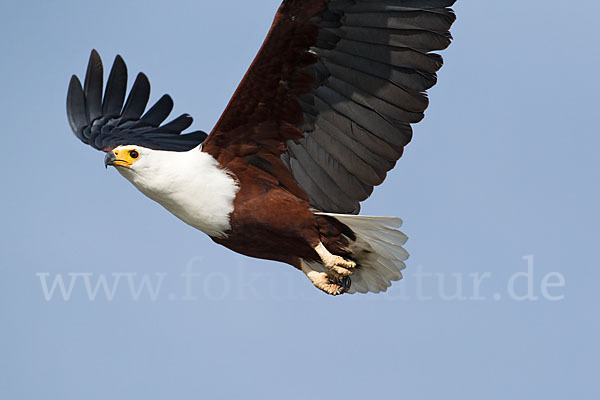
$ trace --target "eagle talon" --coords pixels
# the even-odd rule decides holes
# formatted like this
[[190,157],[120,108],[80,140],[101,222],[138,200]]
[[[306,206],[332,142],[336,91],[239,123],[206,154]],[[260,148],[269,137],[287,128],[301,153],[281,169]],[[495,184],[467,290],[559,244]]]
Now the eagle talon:
[[350,289],[351,285],[351,278],[347,276],[346,276],[341,279],[342,286],[346,289],[346,291]]
[[350,289],[351,281],[349,277],[343,275],[342,277],[330,272],[319,272],[314,270],[304,263],[302,263],[301,268],[302,270],[315,286],[322,291],[330,295],[336,296],[344,294]]
[[351,280],[348,276],[340,277],[339,278],[331,275],[327,275],[328,277],[328,281],[329,281],[331,285],[337,286],[337,294],[334,295],[340,295],[346,293],[350,288],[351,284]]
[[341,266],[336,265],[331,267],[326,266],[331,272],[342,277],[348,277],[354,274],[354,272],[353,268],[339,267]]

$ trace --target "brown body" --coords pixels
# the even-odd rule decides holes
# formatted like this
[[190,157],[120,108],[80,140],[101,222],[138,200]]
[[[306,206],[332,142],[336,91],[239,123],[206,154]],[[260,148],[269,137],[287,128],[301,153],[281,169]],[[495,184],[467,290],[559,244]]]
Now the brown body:
[[230,217],[231,229],[227,232],[228,238],[211,238],[217,243],[246,256],[283,262],[300,269],[300,259],[319,261],[319,256],[314,249],[319,243],[323,243],[330,252],[348,257],[351,255],[345,250],[351,241],[356,239],[354,234],[348,227],[331,217],[313,214],[307,200],[297,197],[273,180],[272,176],[259,169],[247,172],[248,164],[244,171],[235,171],[241,186],[234,202],[234,211]]

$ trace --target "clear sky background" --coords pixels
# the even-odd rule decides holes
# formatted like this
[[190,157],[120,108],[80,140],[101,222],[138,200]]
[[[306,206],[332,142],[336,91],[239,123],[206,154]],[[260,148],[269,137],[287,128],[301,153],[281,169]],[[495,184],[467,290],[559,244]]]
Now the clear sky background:
[[[431,106],[402,159],[363,207],[363,214],[396,215],[404,218],[410,257],[405,280],[394,285],[387,294],[329,297],[318,292],[303,275],[289,266],[245,258],[218,246],[141,195],[113,169],[104,170],[103,154],[81,144],[69,130],[65,112],[66,90],[71,73],[83,77],[91,48],[97,48],[108,69],[117,52],[127,61],[131,77],[143,69],[153,85],[152,101],[169,92],[175,100],[177,113],[190,112],[195,118],[194,128],[211,130],[264,38],[280,1],[2,1],[0,8],[0,106],[2,149],[0,177],[0,399],[275,399],[378,398],[401,399],[599,399],[599,211],[599,51],[598,1],[459,1],[455,7],[458,17],[438,85],[430,92]],[[120,278],[111,301],[101,288],[92,301],[86,292],[85,278],[93,289],[103,273],[110,285]],[[47,301],[41,282],[51,284],[57,276],[74,285],[67,301],[57,288]],[[156,290],[155,300],[145,288],[134,296],[145,274]],[[530,285],[537,300],[522,300]],[[472,280],[482,279],[478,295]],[[186,286],[186,269],[195,274]]]

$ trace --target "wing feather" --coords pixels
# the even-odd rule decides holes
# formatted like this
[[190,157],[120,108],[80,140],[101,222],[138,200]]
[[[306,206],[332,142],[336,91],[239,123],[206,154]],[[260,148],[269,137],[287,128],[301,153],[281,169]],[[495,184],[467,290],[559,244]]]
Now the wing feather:
[[449,32],[456,16],[450,8],[456,0],[284,0],[265,42],[222,116],[205,143],[204,149],[226,165],[233,160],[253,154],[281,157],[281,163],[271,163],[268,173],[280,177],[290,174],[308,197],[311,205],[320,210],[338,213],[358,213],[361,202],[371,194],[374,186],[381,184],[403,153],[404,148],[412,139],[412,125],[422,120],[429,103],[426,91],[437,83],[437,72],[443,65],[442,57],[432,52],[448,48],[452,38]]
[[102,62],[97,52],[94,49],[91,53],[86,74],[84,86],[84,92],[88,117],[88,121],[94,121],[102,115],[102,101],[103,79],[103,69]]
[[111,69],[103,98],[102,96],[103,72],[102,62],[97,52],[92,50],[89,61],[83,88],[79,79],[75,76],[71,77],[67,97],[67,115],[72,130],[81,141],[97,149],[106,151],[120,145],[138,145],[159,150],[184,151],[196,147],[208,136],[202,131],[180,134],[192,124],[192,118],[186,113],[164,125],[160,126],[173,109],[173,102],[170,96],[164,95],[144,114],[150,95],[150,82],[144,73],[138,74],[126,102],[127,68],[122,58],[117,56]]
[[125,63],[121,56],[117,55],[112,66],[107,83],[103,101],[102,112],[103,116],[110,118],[118,117],[121,113],[126,94],[127,76],[127,68]]

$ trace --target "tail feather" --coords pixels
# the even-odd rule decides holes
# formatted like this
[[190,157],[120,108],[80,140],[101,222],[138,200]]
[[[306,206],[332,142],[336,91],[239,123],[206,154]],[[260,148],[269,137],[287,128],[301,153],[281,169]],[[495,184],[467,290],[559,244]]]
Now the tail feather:
[[400,261],[395,263],[388,260],[382,259],[384,260],[376,260],[375,264],[378,266],[377,270],[382,272],[391,281],[396,281],[402,279],[402,275],[401,271],[405,269],[406,267],[404,263]]
[[392,245],[401,246],[407,242],[408,238],[406,235],[399,231],[390,229],[383,230],[364,230],[367,235],[375,233],[377,238],[386,242]]
[[349,293],[365,293],[370,292],[377,293],[386,291],[391,286],[392,282],[402,279],[402,272],[406,267],[405,262],[409,256],[408,252],[402,247],[408,239],[406,235],[398,230],[402,225],[401,218],[322,213],[317,213],[335,218],[347,226],[356,234],[357,240],[350,245],[348,249],[357,263],[356,269],[352,279],[352,283]]
[[404,261],[408,259],[409,255],[405,249],[398,245],[394,245],[390,243],[384,241],[377,237],[367,236],[366,238],[375,251],[381,255],[391,260],[396,261]]
[[384,227],[393,230],[400,228],[403,223],[402,219],[396,217],[374,216],[357,215],[347,214],[321,213],[315,213],[318,215],[327,215],[336,218],[345,223],[343,220],[347,221],[352,220],[352,224],[356,227],[362,227],[366,230],[379,230],[378,227]]

